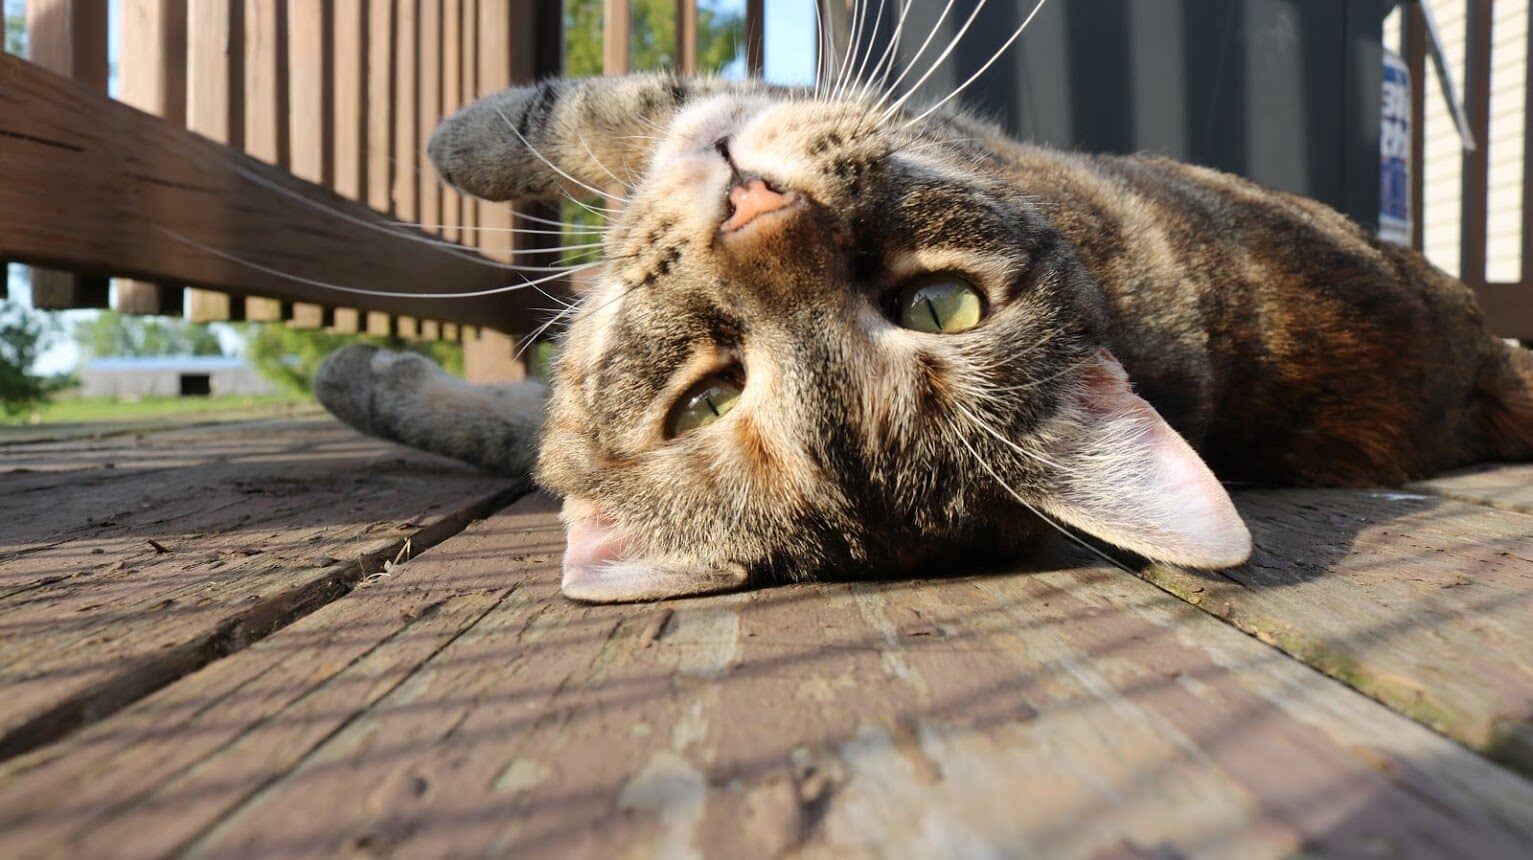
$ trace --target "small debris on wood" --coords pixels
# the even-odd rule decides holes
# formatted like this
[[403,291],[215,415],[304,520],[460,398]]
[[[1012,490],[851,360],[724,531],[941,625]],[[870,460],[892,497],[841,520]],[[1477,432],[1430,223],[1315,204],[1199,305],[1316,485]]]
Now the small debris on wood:
[[153,548],[156,554],[164,554],[169,553],[172,551],[153,539],[147,539],[147,543]]

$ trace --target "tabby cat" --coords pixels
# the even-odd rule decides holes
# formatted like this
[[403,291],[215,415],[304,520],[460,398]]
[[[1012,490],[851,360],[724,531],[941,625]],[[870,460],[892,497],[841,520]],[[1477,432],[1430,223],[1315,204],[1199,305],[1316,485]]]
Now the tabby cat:
[[931,564],[1010,556],[1050,528],[1073,530],[1155,560],[1208,569],[1240,565],[1251,554],[1251,538],[1219,480],[1319,486],[1392,485],[1479,460],[1533,457],[1533,356],[1490,335],[1470,291],[1413,251],[1381,243],[1327,206],[1164,158],[1085,156],[1018,144],[991,125],[945,109],[925,116],[860,93],[832,96],[755,84],[644,75],[549,82],[492,95],[443,122],[428,150],[444,180],[484,200],[553,200],[630,180],[634,190],[603,236],[605,262],[578,298],[548,385],[466,386],[418,356],[354,346],[329,358],[316,383],[318,397],[336,415],[361,431],[526,478],[565,498],[564,594],[585,601],[624,601],[717,591],[755,583],[896,574]]

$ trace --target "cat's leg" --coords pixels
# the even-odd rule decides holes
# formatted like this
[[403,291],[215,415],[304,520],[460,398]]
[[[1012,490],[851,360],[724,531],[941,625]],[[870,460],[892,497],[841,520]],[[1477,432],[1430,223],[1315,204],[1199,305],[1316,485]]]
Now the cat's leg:
[[352,345],[329,355],[316,375],[314,390],[317,399],[337,418],[364,433],[463,461],[502,474],[525,478],[530,476],[536,458],[536,443],[544,412],[544,388],[533,381],[508,385],[471,385],[454,378],[424,356],[409,352],[394,352],[367,345]]
[[690,101],[726,93],[748,98],[782,90],[755,81],[731,82],[708,78],[684,78],[669,74],[639,74],[619,77],[547,80],[532,86],[511,88],[485,97],[445,119],[432,136],[427,152],[444,180],[461,190],[486,200],[553,200],[565,192],[578,197],[588,196],[594,188],[615,191],[644,173],[669,121]]

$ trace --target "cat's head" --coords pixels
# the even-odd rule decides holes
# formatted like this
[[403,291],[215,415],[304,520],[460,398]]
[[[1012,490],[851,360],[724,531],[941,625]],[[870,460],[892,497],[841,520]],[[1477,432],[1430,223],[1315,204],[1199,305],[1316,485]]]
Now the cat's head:
[[1005,151],[1009,144],[984,125],[939,117],[908,126],[867,99],[827,100],[755,87],[633,78],[514,91],[468,109],[443,126],[431,151],[446,177],[469,192],[497,199],[543,197],[631,170],[632,191],[604,238],[606,262],[579,300],[554,368],[537,478],[564,499],[568,535],[564,591],[581,600],[626,600],[719,590],[753,582],[881,574],[1011,550],[1055,521],[1152,558],[1202,567],[1237,565],[1250,553],[1250,538],[1224,491],[1195,453],[1132,388],[1106,345],[1103,292],[1036,201]]

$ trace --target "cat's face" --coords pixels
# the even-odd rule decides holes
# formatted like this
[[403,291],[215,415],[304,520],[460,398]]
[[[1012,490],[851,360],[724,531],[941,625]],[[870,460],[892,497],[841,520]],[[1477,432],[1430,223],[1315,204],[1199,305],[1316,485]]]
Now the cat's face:
[[555,367],[538,468],[538,481],[567,499],[566,594],[587,600],[636,599],[718,590],[750,582],[880,574],[1008,550],[1044,527],[1041,514],[1155,557],[1213,567],[1240,562],[1250,541],[1223,492],[1191,450],[1130,389],[1104,344],[1102,291],[1031,199],[1004,155],[934,119],[907,130],[858,102],[830,103],[749,93],[708,97],[679,112],[655,144],[643,177],[606,238],[607,263],[581,301]]

